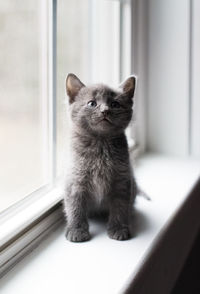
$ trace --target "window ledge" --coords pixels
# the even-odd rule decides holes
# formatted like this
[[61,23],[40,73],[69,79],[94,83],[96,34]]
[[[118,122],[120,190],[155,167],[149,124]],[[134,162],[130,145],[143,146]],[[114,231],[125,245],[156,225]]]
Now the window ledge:
[[25,255],[37,245],[46,234],[59,225],[63,218],[61,202],[62,198],[62,189],[57,185],[49,185],[38,190],[31,194],[23,200],[4,211],[0,217],[0,250],[1,254],[0,263],[0,278],[15,264]]
[[27,200],[26,199],[15,206],[14,206],[2,213],[2,215],[0,219],[1,223],[0,230],[1,234],[0,247],[2,246],[15,236],[26,228],[39,218],[46,212],[56,205],[62,198],[62,193],[60,187],[54,187],[48,186],[33,193],[29,196]]
[[18,264],[6,275],[1,279],[1,289],[4,294],[16,292],[22,293],[53,293],[58,292],[62,293],[65,288],[68,293],[118,293],[128,287],[127,293],[143,293],[147,293],[150,286],[152,293],[168,293],[175,280],[191,246],[200,225],[199,214],[199,203],[197,193],[199,186],[194,189],[191,188],[197,183],[200,170],[200,162],[193,160],[183,160],[175,158],[149,154],[137,161],[135,171],[138,182],[141,188],[151,197],[151,201],[147,201],[141,197],[138,197],[135,206],[135,212],[133,220],[133,227],[134,237],[128,241],[120,242],[109,239],[106,234],[105,223],[90,220],[91,241],[77,244],[66,241],[64,235],[64,225],[51,234],[41,245]]

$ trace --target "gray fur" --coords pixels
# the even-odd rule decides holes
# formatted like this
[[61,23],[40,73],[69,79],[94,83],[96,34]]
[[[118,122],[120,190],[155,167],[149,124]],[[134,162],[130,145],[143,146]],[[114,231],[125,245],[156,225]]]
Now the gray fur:
[[[69,173],[66,177],[65,182],[65,196],[64,200],[67,225],[66,236],[68,240],[76,242],[86,241],[90,238],[88,222],[88,214],[103,211],[108,211],[108,223],[107,228],[109,237],[118,240],[125,240],[130,237],[129,224],[130,213],[136,194],[136,185],[134,180],[133,173],[130,163],[127,142],[124,132],[130,121],[132,116],[133,97],[135,88],[135,78],[131,77],[125,81],[119,89],[114,90],[104,85],[85,86],[75,75],[69,74],[67,78],[66,85],[67,93],[69,97],[69,110],[71,118],[71,127],[70,150],[71,163]],[[95,101],[97,105],[90,106],[89,101]]]

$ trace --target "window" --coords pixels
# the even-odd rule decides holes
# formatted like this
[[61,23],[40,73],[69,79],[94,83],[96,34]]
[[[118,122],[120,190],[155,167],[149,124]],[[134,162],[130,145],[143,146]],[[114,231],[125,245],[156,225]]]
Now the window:
[[136,127],[128,129],[129,142],[133,133],[141,152],[148,150],[165,154],[171,154],[186,157],[190,155],[199,156],[199,84],[198,80],[199,74],[199,18],[198,11],[199,5],[197,0],[173,1],[162,2],[157,0],[148,1],[113,0],[68,0],[20,1],[20,7],[15,0],[0,3],[1,20],[0,25],[1,38],[0,43],[1,53],[0,60],[1,94],[0,99],[1,161],[0,172],[2,185],[0,205],[3,211],[0,220],[0,245],[3,253],[1,272],[5,272],[37,243],[48,232],[62,222],[61,192],[55,184],[62,168],[64,146],[67,141],[67,127],[65,123],[65,79],[68,72],[75,72],[85,84],[101,81],[115,86],[133,71],[140,77],[136,94]]
[[[2,54],[0,58],[1,66],[0,72],[2,85],[0,102],[1,122],[1,162],[0,172],[2,181],[0,206],[2,212],[0,218],[0,247],[2,252],[1,267],[0,273],[4,273],[25,254],[48,232],[62,221],[62,210],[60,202],[62,195],[60,190],[55,184],[55,180],[60,174],[62,167],[64,144],[67,139],[67,125],[63,124],[65,120],[65,81],[67,73],[74,72],[86,83],[101,81],[116,86],[126,76],[131,73],[131,58],[130,54],[131,34],[130,26],[131,18],[131,1],[89,0],[85,1],[79,0],[60,1],[52,0],[37,1],[29,0],[20,2],[20,6],[16,1],[3,1],[0,5],[1,21],[0,25],[1,39],[0,45]],[[126,36],[122,33],[127,30]]]
[[0,96],[0,131],[1,135],[0,140],[0,177],[1,181],[0,190],[0,210],[2,211],[19,200],[48,182],[48,177],[45,159],[46,147],[44,133],[45,135],[45,107],[43,103],[44,98],[42,91],[44,81],[42,75],[42,36],[39,28],[43,26],[43,22],[40,11],[40,1],[27,1],[23,1],[23,5],[17,5],[17,1],[0,1],[0,17],[1,21],[0,28],[0,49],[1,53],[0,58],[0,75],[1,79]]

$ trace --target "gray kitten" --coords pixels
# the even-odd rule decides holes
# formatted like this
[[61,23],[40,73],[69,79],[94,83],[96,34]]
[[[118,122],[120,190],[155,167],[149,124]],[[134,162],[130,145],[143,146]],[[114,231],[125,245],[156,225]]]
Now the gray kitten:
[[130,215],[133,203],[136,196],[136,186],[130,162],[127,142],[125,134],[125,130],[131,120],[132,114],[133,99],[136,81],[135,77],[131,76],[116,90],[104,85],[85,86],[74,74],[68,74],[66,81],[66,88],[69,99],[69,111],[71,119],[70,155],[71,159],[70,173],[65,180],[65,196],[64,201],[67,224],[66,238],[71,241],[78,242],[89,240],[90,238],[88,222],[88,215],[95,212],[108,211],[108,219],[107,230],[110,238],[118,240],[125,240],[131,237],[129,227]]

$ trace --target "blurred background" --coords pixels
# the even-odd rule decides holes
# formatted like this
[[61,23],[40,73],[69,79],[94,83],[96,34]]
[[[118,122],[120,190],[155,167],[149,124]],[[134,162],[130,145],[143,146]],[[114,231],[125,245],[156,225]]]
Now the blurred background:
[[[73,72],[85,83],[104,82],[116,87],[126,76],[134,72],[139,76],[136,96],[135,115],[136,122],[129,132],[129,136],[134,138],[141,153],[149,151],[184,157],[200,158],[200,89],[199,85],[200,65],[200,22],[200,5],[198,0],[170,0],[166,1],[152,0],[61,0],[57,1],[56,40],[52,46],[56,52],[56,70],[55,74],[56,89],[56,174],[60,175],[64,142],[67,136],[67,127],[65,123],[65,80],[68,72]],[[49,170],[49,118],[49,77],[50,39],[52,20],[49,14],[49,0],[0,0],[0,162],[0,212],[50,181]]]

